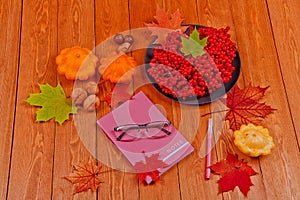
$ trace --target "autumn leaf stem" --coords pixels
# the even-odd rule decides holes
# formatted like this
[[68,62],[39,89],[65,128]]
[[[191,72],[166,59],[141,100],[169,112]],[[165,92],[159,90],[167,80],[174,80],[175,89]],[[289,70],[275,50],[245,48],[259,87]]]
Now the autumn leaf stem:
[[106,173],[114,171],[110,169],[111,170],[107,170],[98,172],[98,174]]
[[204,114],[200,115],[200,117],[205,117],[205,116],[217,113],[225,112],[230,111],[230,109],[226,109],[224,110],[220,110],[211,112]]

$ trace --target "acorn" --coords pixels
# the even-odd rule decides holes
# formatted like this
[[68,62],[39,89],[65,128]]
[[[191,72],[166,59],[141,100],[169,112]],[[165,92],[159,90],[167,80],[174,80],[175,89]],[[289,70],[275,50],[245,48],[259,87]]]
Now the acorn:
[[122,43],[124,44],[119,45],[118,49],[116,50],[119,52],[124,52],[125,53],[131,50],[132,45],[130,43],[126,42]]

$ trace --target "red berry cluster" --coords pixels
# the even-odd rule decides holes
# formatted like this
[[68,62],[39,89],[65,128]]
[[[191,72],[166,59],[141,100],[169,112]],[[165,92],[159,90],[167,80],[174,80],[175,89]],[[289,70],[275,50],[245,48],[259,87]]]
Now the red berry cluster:
[[[171,95],[176,98],[185,100],[190,97],[200,96],[204,96],[223,86],[223,82],[228,82],[231,78],[234,68],[231,64],[235,56],[236,49],[234,43],[230,42],[230,37],[227,33],[230,28],[223,29],[205,28],[201,28],[198,30],[201,39],[208,36],[207,46],[204,49],[209,53],[195,58],[191,56],[184,57],[181,52],[182,44],[181,37],[189,37],[186,35],[181,35],[178,31],[169,33],[165,41],[162,46],[156,47],[153,51],[153,57],[150,62],[150,66],[147,71],[151,77],[155,80],[164,93]],[[190,27],[190,32],[192,31],[194,27]]]
[[232,73],[235,69],[233,65],[232,67],[232,62],[236,56],[236,45],[230,39],[230,34],[228,34],[230,27],[227,26],[224,30],[224,28],[217,29],[212,27],[200,28],[198,30],[201,39],[208,36],[207,44],[208,45],[204,48],[213,60],[218,69],[220,70],[222,77],[223,82],[228,82],[232,77]]

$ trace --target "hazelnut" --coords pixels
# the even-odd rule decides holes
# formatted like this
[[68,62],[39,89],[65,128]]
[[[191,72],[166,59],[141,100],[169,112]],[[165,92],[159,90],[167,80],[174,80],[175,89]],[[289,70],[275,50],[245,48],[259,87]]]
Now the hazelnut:
[[127,43],[133,44],[134,43],[134,39],[132,35],[126,35],[124,38],[124,42],[129,42]]
[[87,92],[82,88],[76,88],[72,91],[72,95],[71,96],[74,104],[77,105],[82,104],[87,97]]
[[85,111],[89,111],[90,112],[95,111],[96,108],[100,105],[100,101],[98,97],[97,96],[93,94],[93,95],[88,96],[85,100],[83,104],[83,108]]
[[124,42],[124,38],[122,34],[116,34],[113,39],[115,43],[120,44],[122,44]]
[[92,94],[98,94],[99,92],[98,84],[97,83],[93,81],[89,81],[85,86],[85,90],[86,88],[87,93],[91,95]]

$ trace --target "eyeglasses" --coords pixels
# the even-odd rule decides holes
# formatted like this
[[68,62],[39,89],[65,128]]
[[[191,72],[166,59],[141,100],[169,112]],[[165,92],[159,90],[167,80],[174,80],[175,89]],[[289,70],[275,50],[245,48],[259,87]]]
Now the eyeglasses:
[[150,139],[156,139],[161,138],[167,136],[171,134],[172,133],[163,127],[168,127],[171,123],[168,121],[153,121],[155,122],[151,122],[144,124],[127,124],[114,127],[114,131],[117,132],[123,131],[122,132],[121,134],[116,133],[117,140],[120,141],[132,141],[145,138]]

